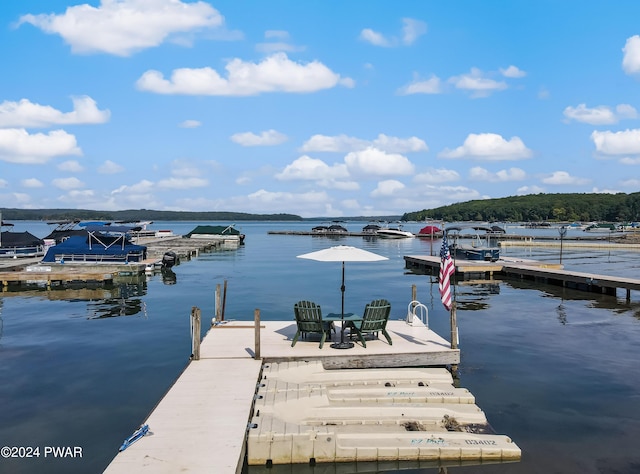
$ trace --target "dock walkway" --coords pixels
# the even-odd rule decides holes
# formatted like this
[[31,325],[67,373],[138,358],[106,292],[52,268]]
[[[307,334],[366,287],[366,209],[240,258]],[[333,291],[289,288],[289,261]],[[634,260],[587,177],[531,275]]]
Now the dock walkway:
[[[499,275],[524,279],[528,279],[590,292],[601,293],[615,296],[618,288],[626,290],[626,298],[630,301],[631,291],[640,291],[640,279],[630,278],[564,270],[562,264],[544,263],[532,260],[505,257],[494,262],[474,261],[457,259],[455,262],[457,275],[463,280],[481,275],[490,278]],[[436,256],[413,255],[404,257],[406,269],[418,269],[427,273],[437,273],[440,265],[440,258]]]
[[[480,409],[471,403],[470,394],[452,388],[450,373],[440,367],[460,363],[460,350],[452,348],[449,342],[424,326],[416,317],[411,325],[406,322],[406,316],[393,316],[387,327],[394,345],[389,345],[384,338],[368,341],[366,349],[357,342],[353,348],[343,350],[331,348],[329,339],[321,350],[317,339],[305,339],[290,347],[296,328],[295,321],[261,321],[259,337],[252,321],[226,321],[212,326],[202,341],[199,360],[190,361],[183,373],[144,423],[149,425],[149,434],[116,455],[105,472],[109,474],[136,472],[171,473],[177,472],[230,474],[240,473],[246,455],[248,434],[255,427],[263,428],[266,419],[256,420],[254,401],[275,390],[283,394],[273,401],[300,400],[311,395],[308,383],[321,383],[316,377],[329,373],[334,385],[360,386],[374,391],[369,393],[376,401],[369,409],[366,421],[343,420],[340,436],[348,446],[337,446],[338,433],[334,438],[336,445],[327,446],[328,437],[323,438],[323,455],[317,454],[317,462],[331,460],[354,461],[372,456],[419,460],[438,458],[440,452],[448,452],[449,459],[519,459],[520,450],[513,442],[501,435],[485,434],[492,438],[484,445],[480,433],[450,433],[440,425],[444,413],[457,413],[474,424],[487,422]],[[293,413],[287,405],[277,404],[272,412],[262,401],[259,410],[268,418],[268,431],[253,432],[254,451],[256,462],[273,452],[273,443],[280,439],[280,451],[292,453],[286,443],[303,443],[302,458],[289,458],[289,462],[315,461],[314,448],[316,428],[298,419],[298,431],[308,435],[293,437],[290,431],[279,432],[277,426],[290,430],[294,421],[278,422],[276,410]],[[429,430],[411,434],[405,414],[413,410],[429,413],[437,418],[438,429],[436,439]],[[345,395],[344,390],[340,394],[340,407],[324,407],[335,415],[335,411],[354,414],[363,408],[362,395]],[[429,382],[417,382],[434,378],[435,386],[428,391],[429,401],[421,395],[405,406],[399,414],[397,395],[408,390],[423,389]],[[267,386],[261,380],[275,377],[276,367],[281,367],[279,378],[290,368],[301,364],[307,366],[304,376],[291,374],[289,379]],[[404,369],[409,371],[397,389],[386,389],[376,370],[390,370],[396,380]],[[368,434],[381,429],[383,434],[368,437],[377,447],[363,446],[353,441],[362,437],[343,432],[351,426],[359,433],[366,424]],[[430,366],[445,373],[418,376],[413,373]],[[383,421],[377,421],[385,396],[387,405]],[[324,417],[318,405],[325,398],[319,397],[314,404],[317,416]],[[333,342],[340,341],[340,329],[331,335]],[[395,429],[405,434],[388,434]],[[409,443],[403,449],[398,443]],[[438,406],[428,408],[432,401]]]

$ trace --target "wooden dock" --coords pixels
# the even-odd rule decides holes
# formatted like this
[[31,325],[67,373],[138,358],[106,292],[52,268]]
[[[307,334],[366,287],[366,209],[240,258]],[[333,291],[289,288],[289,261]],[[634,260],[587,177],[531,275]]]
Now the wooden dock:
[[[462,281],[483,276],[490,279],[497,275],[516,278],[533,280],[549,284],[572,288],[585,291],[616,296],[617,289],[622,289],[626,291],[626,299],[630,300],[632,290],[635,291],[640,290],[640,279],[636,279],[564,270],[562,265],[545,263],[532,260],[513,258],[502,258],[495,262],[472,261],[459,259],[455,261],[456,273]],[[404,256],[406,268],[418,270],[437,275],[440,263],[440,258],[436,256],[414,256]]]
[[183,262],[198,256],[200,253],[214,250],[222,245],[220,241],[201,239],[186,239],[179,236],[158,238],[142,239],[139,243],[147,246],[148,258],[141,262],[121,263],[79,262],[63,263],[42,263],[40,257],[32,258],[0,259],[0,291],[6,291],[10,289],[23,289],[35,286],[47,289],[85,285],[109,285],[128,277],[138,278],[143,277],[147,267],[159,264],[165,252],[173,250]]
[[57,269],[50,266],[44,266],[35,271],[31,271],[27,269],[16,271],[6,271],[0,272],[0,281],[2,285],[2,291],[7,291],[8,287],[15,286],[22,287],[32,285],[42,286],[48,289],[58,286],[63,286],[92,283],[101,284],[112,283],[118,272],[106,269],[88,268],[71,268]]
[[[337,461],[394,460],[472,462],[499,462],[519,460],[520,448],[505,436],[482,432],[479,426],[489,425],[469,392],[452,387],[451,374],[442,366],[459,364],[460,351],[415,318],[409,325],[404,315],[390,320],[387,329],[394,342],[390,346],[384,338],[368,341],[366,349],[358,343],[351,349],[333,349],[328,340],[321,350],[317,339],[299,340],[295,347],[290,347],[296,328],[295,321],[231,321],[214,324],[202,341],[199,360],[193,360],[144,423],[149,426],[149,434],[116,455],[105,472],[109,474],[136,472],[171,473],[177,472],[231,474],[240,474],[246,458],[249,464],[333,462]],[[278,421],[278,412],[305,415],[304,401],[312,394],[316,421],[300,420]],[[457,417],[470,429],[450,429],[445,421]],[[336,411],[350,415],[341,422],[320,421],[330,412],[332,417],[338,416]],[[325,402],[328,391],[339,398],[338,406],[319,407]],[[340,341],[340,330],[331,335],[334,342]],[[350,386],[358,389],[357,395],[347,393]],[[375,400],[372,405],[361,398]]]

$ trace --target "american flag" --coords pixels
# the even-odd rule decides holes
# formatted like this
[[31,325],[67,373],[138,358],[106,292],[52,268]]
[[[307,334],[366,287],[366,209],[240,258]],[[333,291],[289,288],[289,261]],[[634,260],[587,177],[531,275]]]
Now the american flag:
[[444,306],[448,311],[451,310],[452,304],[452,299],[450,282],[450,278],[455,272],[455,266],[447,243],[446,234],[443,238],[440,253],[441,263],[439,273],[439,284],[438,284],[442,302]]

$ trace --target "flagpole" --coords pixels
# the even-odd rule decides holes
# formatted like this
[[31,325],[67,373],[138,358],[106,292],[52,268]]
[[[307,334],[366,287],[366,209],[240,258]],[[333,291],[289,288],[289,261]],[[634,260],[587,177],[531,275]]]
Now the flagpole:
[[450,313],[451,335],[451,349],[458,349],[458,334],[457,321],[456,306],[456,302],[454,301],[451,308]]

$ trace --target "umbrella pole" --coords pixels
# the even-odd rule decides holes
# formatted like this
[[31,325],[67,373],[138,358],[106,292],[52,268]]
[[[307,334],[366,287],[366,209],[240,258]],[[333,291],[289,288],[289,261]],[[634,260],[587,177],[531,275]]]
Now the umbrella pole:
[[343,260],[342,265],[342,274],[341,297],[341,338],[339,343],[335,343],[331,345],[332,348],[341,349],[346,349],[354,347],[354,344],[351,342],[345,342],[344,337],[345,330],[344,317],[344,305],[345,283],[345,263]]

